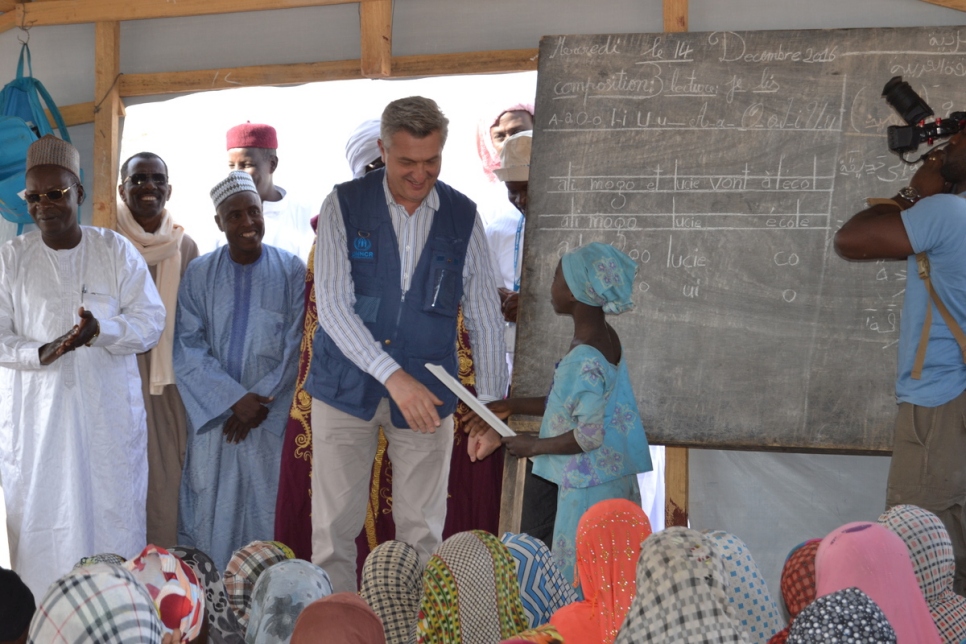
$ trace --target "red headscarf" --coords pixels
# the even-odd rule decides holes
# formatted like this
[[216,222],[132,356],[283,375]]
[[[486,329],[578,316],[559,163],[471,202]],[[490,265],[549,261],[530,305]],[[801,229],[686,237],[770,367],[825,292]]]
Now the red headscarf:
[[[789,556],[784,565],[781,576],[780,584],[783,599],[791,621],[795,619],[802,610],[816,599],[815,564],[815,556],[821,539],[813,539],[804,543]],[[769,640],[769,644],[785,644],[789,634],[790,625],[777,633]]]
[[551,617],[551,624],[556,627],[565,642],[578,642],[582,644],[611,644],[616,637],[636,594],[636,570],[642,542],[651,534],[651,527],[647,516],[640,506],[625,499],[611,499],[594,504],[581,518],[577,528],[576,543],[577,558],[576,570],[585,599],[561,608]]

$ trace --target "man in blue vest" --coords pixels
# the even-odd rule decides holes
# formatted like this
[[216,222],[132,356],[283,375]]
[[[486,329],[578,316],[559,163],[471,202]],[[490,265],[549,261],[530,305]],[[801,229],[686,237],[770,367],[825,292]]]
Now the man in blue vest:
[[315,272],[319,326],[313,342],[313,355],[305,389],[312,397],[312,443],[314,456],[312,482],[313,562],[328,571],[336,591],[356,590],[356,538],[364,523],[372,465],[381,425],[388,439],[388,454],[393,465],[393,513],[397,539],[413,545],[424,564],[442,539],[457,398],[423,366],[428,362],[444,366],[450,374],[457,376],[457,311],[461,303],[473,350],[479,398],[485,402],[502,398],[507,382],[502,314],[482,224],[473,201],[438,180],[448,122],[434,101],[417,96],[391,102],[382,114],[379,147],[386,167],[336,187],[324,202],[318,225]]

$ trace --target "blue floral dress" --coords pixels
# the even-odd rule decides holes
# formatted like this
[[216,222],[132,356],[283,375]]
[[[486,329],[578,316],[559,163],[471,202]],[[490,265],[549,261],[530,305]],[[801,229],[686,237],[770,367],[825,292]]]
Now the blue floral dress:
[[652,470],[648,445],[624,359],[615,367],[596,349],[587,345],[578,345],[557,364],[540,431],[540,438],[550,438],[572,431],[583,452],[575,455],[541,455],[534,458],[533,473],[558,484],[558,502],[552,553],[566,579],[574,580],[575,540],[578,522],[585,511],[599,501],[621,497],[640,504],[636,474]]

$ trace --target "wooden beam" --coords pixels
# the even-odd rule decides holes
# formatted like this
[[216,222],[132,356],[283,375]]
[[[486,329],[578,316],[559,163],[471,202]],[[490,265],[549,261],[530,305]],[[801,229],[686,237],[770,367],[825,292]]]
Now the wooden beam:
[[664,28],[665,32],[684,32],[688,31],[688,0],[663,0],[663,8]]
[[[181,93],[254,86],[276,86],[335,80],[362,79],[360,60],[344,60],[327,62],[214,69],[191,71],[122,75],[119,83],[121,97]],[[391,77],[431,76],[507,72],[536,70],[538,49],[526,49],[437,55],[398,57],[392,59]]]
[[322,81],[356,79],[362,78],[358,60],[337,61],[299,64],[274,65],[143,74],[127,74],[122,76],[119,83],[121,95],[126,97],[191,92],[254,86],[278,86]]
[[361,75],[368,78],[384,78],[391,75],[393,0],[379,0],[371,2],[365,2],[360,5],[361,53]]
[[[69,127],[81,124],[90,123],[94,121],[94,101],[69,105],[58,108],[65,123]],[[45,110],[49,123],[52,128],[56,129],[57,125],[50,113],[49,110]]]
[[8,11],[0,15],[0,34],[17,26],[18,26],[17,17],[17,13],[14,11]]
[[30,26],[38,26],[149,19],[195,16],[342,4],[348,4],[360,0],[179,0],[175,1],[147,0],[51,0],[44,2],[16,3],[17,21],[24,17]]
[[966,0],[922,0],[925,2],[961,11],[966,11]]
[[[359,59],[327,62],[283,65],[274,65],[175,72],[121,75],[118,84],[120,97],[125,97],[183,93],[240,87],[289,85],[332,80],[348,80],[362,78]],[[452,75],[468,73],[498,73],[536,69],[537,49],[527,49],[424,56],[401,57],[393,59],[393,77]],[[60,107],[61,113],[69,127],[94,121],[94,102],[87,102]],[[119,104],[119,113],[123,116],[123,104]]]
[[537,69],[538,49],[520,49],[446,54],[393,57],[392,78],[420,76],[431,76],[530,71]]
[[95,88],[93,188],[93,225],[113,229],[116,225],[116,180],[118,172],[119,138],[119,120],[120,98],[117,79],[120,72],[120,22],[113,21],[95,23]]

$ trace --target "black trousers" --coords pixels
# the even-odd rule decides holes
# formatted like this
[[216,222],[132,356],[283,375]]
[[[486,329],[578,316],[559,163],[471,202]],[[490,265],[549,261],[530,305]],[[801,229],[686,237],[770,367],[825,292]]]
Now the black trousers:
[[542,540],[551,550],[556,514],[558,490],[557,485],[532,473],[533,465],[531,460],[527,458],[521,525],[521,532]]

